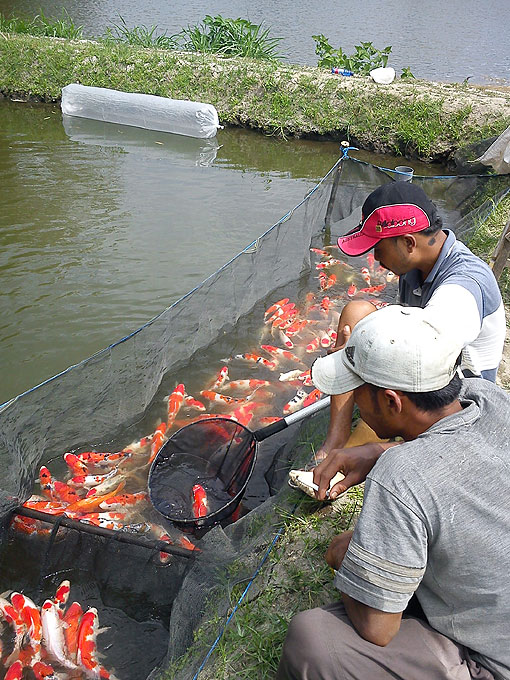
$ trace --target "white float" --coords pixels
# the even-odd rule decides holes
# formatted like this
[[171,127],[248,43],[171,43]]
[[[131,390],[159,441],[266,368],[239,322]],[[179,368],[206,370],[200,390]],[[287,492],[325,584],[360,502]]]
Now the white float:
[[71,84],[63,87],[61,107],[64,114],[68,115],[188,136],[199,138],[213,138],[220,127],[216,107],[206,103],[178,100],[146,94],[130,93],[103,88],[85,86],[78,84]]
[[370,75],[375,82],[379,84],[388,84],[392,83],[395,78],[395,70],[391,67],[380,67],[370,71]]

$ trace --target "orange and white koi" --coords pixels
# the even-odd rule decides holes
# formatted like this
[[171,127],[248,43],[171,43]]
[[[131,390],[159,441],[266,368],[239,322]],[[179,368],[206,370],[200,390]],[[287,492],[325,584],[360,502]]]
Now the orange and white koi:
[[376,295],[378,294],[385,289],[387,284],[385,283],[380,285],[359,289],[358,293],[363,293],[367,294]]
[[54,515],[59,515],[64,513],[66,506],[67,505],[56,501],[44,500],[30,500],[30,499],[24,502],[22,507],[25,507],[49,514]]
[[[155,524],[151,523],[149,526],[150,528],[150,532],[154,535],[156,539],[170,544],[174,544],[166,529],[160,525]],[[171,560],[172,556],[168,553],[160,550],[159,555],[159,559],[162,564],[168,564]]]
[[275,346],[269,345],[261,345],[262,349],[270,354],[283,359],[297,363],[303,363],[300,358],[293,353],[289,351]]
[[98,632],[98,614],[96,608],[91,607],[82,615],[78,633],[78,643],[76,656],[76,660],[79,667],[84,670],[86,675],[90,678],[97,679],[107,679],[112,677],[99,663],[97,656],[96,640]]
[[204,390],[200,392],[201,396],[212,402],[223,404],[233,405],[238,404],[245,403],[246,399],[244,398],[237,398],[226,395],[221,394],[217,392],[210,390]]
[[199,548],[191,542],[188,538],[184,536],[180,536],[179,538],[179,542],[180,546],[188,550],[194,551],[200,551],[200,548]]
[[285,298],[283,299],[278,301],[272,305],[266,310],[264,314],[264,318],[266,318],[271,315],[279,309],[280,309],[286,304],[289,302],[289,298]]
[[148,497],[147,493],[142,491],[143,492],[120,494],[122,495],[115,496],[104,501],[99,504],[99,509],[107,511],[112,511],[126,509],[130,509],[140,503],[148,501]]
[[91,489],[87,495],[87,497],[79,500],[71,504],[66,508],[66,512],[75,512],[79,511],[84,512],[91,512],[97,508],[98,508],[101,503],[120,494],[125,485],[125,481],[123,479],[115,489],[108,493],[104,494],[98,494],[96,489]]
[[39,609],[29,597],[17,592],[13,592],[10,597],[12,604],[18,613],[18,620],[21,620],[26,628],[29,640],[29,649],[25,648],[27,652],[26,656],[30,658],[30,663],[34,663],[41,660],[42,630],[41,616]]
[[63,623],[58,612],[58,608],[52,600],[46,599],[41,608],[42,634],[44,642],[44,646],[50,657],[53,660],[65,668],[75,670],[78,666],[69,658],[65,643]]
[[247,426],[253,417],[253,411],[266,405],[260,402],[251,402],[242,405],[237,409],[234,412],[232,416],[236,421],[245,426]]
[[57,480],[53,479],[49,470],[46,466],[41,466],[39,475],[39,479],[42,491],[44,494],[54,501],[66,503],[72,503],[79,499],[80,497],[77,491],[66,484]]
[[5,665],[8,666],[14,663],[18,658],[23,642],[26,631],[26,627],[17,610],[13,605],[4,598],[0,596],[0,618],[4,619],[8,625],[10,625],[14,633],[14,646],[12,652],[4,661]]
[[152,463],[163,444],[167,427],[167,423],[163,422],[156,427],[153,438],[152,439],[149,458],[148,463]]
[[69,480],[69,484],[76,487],[81,487],[89,489],[93,487],[97,487],[103,484],[107,481],[112,479],[118,475],[118,471],[116,467],[108,473],[97,475],[82,475],[73,477]]
[[28,535],[38,535],[45,536],[51,534],[51,529],[44,527],[38,520],[14,514],[10,526],[14,529]]
[[182,383],[177,385],[173,392],[168,396],[167,422],[167,426],[169,429],[172,425],[180,409],[183,404],[185,395],[185,387]]
[[332,257],[330,253],[328,251],[317,248],[310,248],[310,251],[315,253],[316,254],[322,256],[320,257],[330,258]]
[[319,270],[324,270],[334,266],[342,265],[345,264],[341,261],[337,259],[332,258],[325,262],[320,262],[316,264],[316,269]]
[[273,424],[283,419],[280,417],[263,417],[259,419],[260,424],[265,426]]
[[251,353],[246,353],[242,354],[234,355],[234,359],[241,360],[253,363],[261,364],[270,370],[276,370],[277,366],[276,362],[270,361],[259,355]]
[[220,371],[217,377],[211,386],[210,390],[216,390],[222,387],[229,378],[228,370],[228,366],[223,366]]
[[310,392],[306,398],[303,403],[303,408],[308,406],[314,403],[320,399],[322,395],[322,394],[319,389],[315,389],[311,392]]
[[185,406],[201,412],[205,412],[206,408],[204,404],[190,395],[185,395],[184,402]]
[[306,327],[309,322],[305,319],[299,319],[294,321],[289,325],[285,328],[286,335],[290,337],[294,335],[298,334]]
[[296,393],[296,394],[289,402],[284,405],[283,410],[284,415],[288,415],[298,410],[303,404],[308,395],[306,391],[300,388]]
[[53,601],[57,607],[62,617],[70,593],[70,580],[63,580],[60,584],[56,590],[55,595]]
[[301,373],[300,369],[296,369],[285,373],[281,373],[279,377],[279,381],[283,382],[287,382],[292,381],[298,379],[298,377]]
[[76,457],[86,465],[94,467],[111,467],[115,465],[118,465],[130,459],[133,455],[133,451],[128,448],[118,452],[95,452],[93,451],[76,454]]
[[307,353],[311,353],[319,350],[321,341],[321,337],[317,336],[311,342],[306,345],[305,350]]
[[69,607],[63,616],[64,626],[64,637],[67,650],[72,660],[76,659],[76,655],[78,647],[78,635],[81,619],[83,615],[83,610],[81,606],[78,602],[73,602]]
[[303,383],[304,386],[312,386],[313,384],[311,377],[311,373],[310,368],[309,370],[304,372],[300,374],[297,378],[299,380]]
[[199,518],[203,517],[207,515],[209,511],[209,506],[206,493],[204,488],[199,484],[195,484],[192,488],[192,509],[194,517]]
[[357,287],[353,284],[351,284],[348,289],[347,292],[348,297],[353,297],[357,292]]
[[335,274],[328,276],[323,272],[319,272],[319,282],[321,291],[327,290],[336,284],[337,278]]
[[261,387],[265,387],[271,385],[270,381],[257,379],[240,379],[228,383],[222,388],[225,389],[253,391]]
[[361,276],[366,283],[370,286],[371,280],[370,272],[368,268],[364,267],[362,267],[360,271]]
[[75,454],[69,452],[64,454],[64,460],[68,466],[75,475],[88,475],[89,471],[86,464]]
[[80,516],[79,521],[84,523],[93,525],[101,528],[108,529],[114,531],[120,531],[127,530],[127,526],[122,522],[117,520],[107,519],[102,517],[98,517],[96,513],[90,513],[85,515]]

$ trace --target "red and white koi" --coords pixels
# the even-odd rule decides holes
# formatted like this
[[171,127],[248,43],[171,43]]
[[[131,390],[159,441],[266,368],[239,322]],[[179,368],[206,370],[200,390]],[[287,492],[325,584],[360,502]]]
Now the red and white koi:
[[341,261],[337,259],[332,258],[325,262],[320,262],[316,264],[316,269],[319,270],[324,270],[334,266],[342,265],[345,264]]
[[286,304],[289,302],[289,298],[285,298],[283,299],[278,301],[272,305],[266,310],[264,314],[264,318],[266,318],[271,315],[275,313],[276,311],[280,309]]
[[28,535],[38,535],[45,536],[51,534],[51,529],[44,527],[38,520],[14,514],[10,526],[14,529]]
[[286,347],[291,350],[294,346],[294,345],[292,341],[288,335],[281,329],[279,329],[279,334],[278,332],[280,342]]
[[[95,452],[93,451],[76,454],[76,457],[87,466],[98,467],[112,467],[123,463],[132,458],[134,452],[128,447],[118,452]],[[148,445],[148,441],[146,441],[143,445],[144,446]]]
[[49,470],[46,466],[41,466],[39,476],[42,492],[52,500],[57,502],[70,503],[74,502],[80,498],[80,496],[77,491],[66,484],[55,479],[53,479]]
[[294,321],[289,325],[285,328],[285,332],[288,337],[294,336],[294,335],[298,334],[305,329],[309,322],[303,319],[299,319]]
[[162,448],[165,437],[165,433],[167,429],[167,425],[165,422],[161,422],[156,428],[152,439],[149,458],[148,463],[152,463],[160,449]]
[[308,353],[312,353],[319,350],[320,349],[321,339],[318,335],[311,342],[306,345],[305,350]]
[[16,660],[9,666],[3,680],[22,680],[23,672],[23,665],[20,660]]
[[304,383],[302,384],[305,386],[312,386],[313,384],[311,377],[311,373],[310,368],[309,370],[304,372],[300,374],[297,378],[299,380]]
[[329,327],[326,331],[326,332],[330,338],[331,342],[331,345],[334,345],[336,343],[337,337],[337,331],[333,328]]
[[330,347],[331,343],[331,338],[326,331],[320,331],[320,341],[321,347],[326,348]]
[[73,602],[69,607],[63,616],[64,626],[63,628],[66,647],[71,659],[72,660],[76,659],[76,655],[78,647],[78,635],[81,619],[83,615],[83,610],[81,606],[78,602]]
[[369,287],[371,282],[371,277],[369,269],[366,267],[362,267],[360,271],[361,276],[366,283],[367,283]]
[[70,594],[70,584],[69,580],[63,580],[60,584],[56,590],[55,595],[53,601],[57,607],[61,616],[63,616],[64,609]]
[[385,283],[380,285],[359,289],[358,293],[363,293],[373,295],[377,295],[385,289],[387,284]]
[[39,609],[29,597],[17,592],[13,592],[10,597],[12,605],[16,610],[18,614],[18,620],[22,621],[27,631],[29,642],[29,649],[25,648],[27,660],[30,659],[30,664],[40,661],[41,657],[42,633],[42,628],[41,615]]
[[195,545],[185,536],[181,535],[179,538],[179,542],[180,546],[188,550],[194,551],[200,551],[200,548],[199,548]]
[[68,466],[75,475],[88,475],[89,471],[86,464],[75,454],[69,452],[64,454],[64,460]]
[[262,349],[272,355],[282,359],[302,364],[301,359],[291,352],[275,346],[269,345],[261,345]]
[[217,377],[213,383],[210,389],[214,391],[221,388],[229,379],[228,368],[227,366],[223,366],[220,371]]
[[58,608],[52,600],[47,599],[43,604],[41,608],[42,632],[44,642],[44,646],[50,657],[52,659],[62,666],[68,669],[76,670],[77,666],[69,657],[65,643],[63,622],[60,617]]
[[0,617],[4,619],[8,625],[10,625],[14,633],[14,645],[13,650],[9,656],[4,661],[5,665],[8,666],[14,663],[18,658],[26,631],[26,627],[17,610],[13,605],[4,598],[0,596]]
[[169,429],[172,425],[179,411],[183,404],[185,395],[185,387],[182,383],[177,385],[173,392],[167,397],[168,401],[167,418],[167,426]]
[[[169,544],[174,544],[166,529],[160,525],[154,524],[152,523],[149,525],[151,534],[158,540],[165,542]],[[164,564],[168,564],[171,560],[172,556],[168,553],[160,550],[159,557],[160,563]]]
[[184,399],[184,403],[186,407],[202,412],[206,412],[206,408],[204,404],[190,395],[186,395]]
[[29,499],[22,505],[25,507],[36,510],[52,515],[59,515],[64,513],[67,504],[64,504],[56,501],[44,500],[33,500]]
[[317,248],[310,248],[310,251],[325,258],[330,258],[332,257],[330,253],[328,251]]
[[308,395],[306,391],[300,388],[296,393],[296,394],[289,402],[284,405],[283,410],[284,415],[288,415],[298,410],[303,404]]
[[322,394],[319,389],[314,389],[313,391],[309,393],[302,404],[303,408],[308,406],[316,402],[321,398]]
[[357,287],[353,284],[351,284],[348,289],[347,292],[347,296],[349,297],[353,297],[357,292]]
[[337,278],[335,274],[328,276],[323,272],[319,272],[319,282],[321,291],[327,290],[335,285],[337,281]]
[[192,509],[194,517],[199,518],[203,517],[207,515],[209,511],[209,506],[206,493],[204,488],[199,484],[195,484],[192,488]]
[[48,664],[41,661],[36,661],[32,666],[32,670],[34,674],[35,680],[61,680],[62,677],[61,674],[56,674],[52,666]]
[[102,679],[107,680],[112,678],[111,674],[99,664],[97,656],[96,639],[99,632],[98,623],[98,614],[96,608],[91,607],[82,615],[78,633],[78,646],[76,656],[76,661],[80,668],[84,670],[87,677],[96,680]]
[[98,475],[82,475],[73,477],[69,480],[69,484],[75,487],[80,487],[89,489],[93,487],[97,487],[114,478],[118,475],[118,469],[116,468],[107,473]]
[[324,315],[328,315],[331,308],[333,304],[333,302],[330,297],[326,296],[321,300],[319,308],[320,312]]
[[223,389],[239,390],[248,391],[253,391],[261,387],[265,387],[271,385],[270,381],[257,379],[241,379],[239,380],[231,381],[225,385]]
[[245,426],[247,426],[253,417],[253,411],[266,405],[261,402],[251,402],[242,405],[237,409],[234,412],[232,416],[236,421]]
[[270,361],[263,357],[259,355],[251,353],[243,353],[243,354],[234,355],[234,359],[241,360],[253,363],[260,364],[264,366],[270,370],[276,370],[277,366],[276,362]]

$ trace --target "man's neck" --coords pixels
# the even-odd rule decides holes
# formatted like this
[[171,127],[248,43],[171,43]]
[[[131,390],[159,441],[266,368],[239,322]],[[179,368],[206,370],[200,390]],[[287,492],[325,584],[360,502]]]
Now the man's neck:
[[425,432],[436,423],[447,417],[464,410],[459,400],[457,400],[439,410],[431,412],[425,412],[418,409],[411,404],[411,412],[408,419],[409,425],[401,436],[406,441],[412,441]]
[[421,256],[417,267],[421,274],[422,283],[427,278],[436,263],[448,234],[443,231],[440,231],[435,234],[422,235],[422,243],[420,243],[420,248]]

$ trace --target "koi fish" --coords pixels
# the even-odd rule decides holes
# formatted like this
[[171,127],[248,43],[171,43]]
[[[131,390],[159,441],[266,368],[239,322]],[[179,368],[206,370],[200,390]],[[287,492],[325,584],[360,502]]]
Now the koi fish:
[[10,597],[12,605],[18,613],[18,620],[21,620],[26,628],[29,640],[29,648],[26,649],[31,664],[41,660],[42,628],[41,615],[38,608],[30,598],[18,592],[13,592]]
[[22,507],[25,507],[49,514],[54,515],[59,515],[64,513],[66,505],[55,501],[45,500],[30,500],[30,499],[24,502]]
[[224,386],[224,389],[241,390],[249,390],[253,391],[261,387],[269,386],[271,384],[270,381],[265,380],[253,379],[241,379],[239,380],[231,381]]
[[330,253],[328,251],[316,248],[310,248],[310,251],[321,256],[321,257],[330,258],[332,257]]
[[86,464],[76,455],[69,452],[63,455],[64,460],[71,470],[75,475],[88,475],[89,471]]
[[87,465],[95,467],[111,467],[119,464],[129,459],[133,456],[133,452],[129,447],[118,452],[93,452],[93,451],[76,454],[76,457],[87,466]]
[[337,331],[330,327],[326,330],[326,332],[331,340],[331,345],[333,345],[336,343],[337,337]]
[[97,656],[96,639],[99,632],[98,627],[98,614],[96,608],[91,607],[82,615],[78,633],[78,641],[76,657],[77,664],[83,669],[88,677],[96,679],[104,678],[106,680],[113,677],[99,663]]
[[67,507],[65,511],[74,512],[80,511],[85,512],[91,512],[103,502],[118,495],[125,486],[125,481],[123,480],[118,484],[117,488],[106,494],[97,494],[96,489],[91,489],[86,498],[78,500]]
[[182,383],[177,385],[173,392],[169,395],[168,399],[167,422],[167,426],[169,429],[172,425],[184,401],[185,393],[185,387]]
[[46,466],[41,466],[39,476],[40,485],[43,493],[52,500],[57,502],[70,503],[74,502],[80,498],[80,497],[77,491],[64,483],[53,479],[49,470]]
[[308,395],[306,391],[300,388],[296,393],[296,394],[288,403],[284,405],[283,410],[284,415],[288,415],[298,410],[303,404]]
[[386,282],[389,283],[395,280],[399,281],[398,280],[399,277],[391,271],[388,271],[386,274],[385,279],[386,277]]
[[289,298],[285,298],[281,300],[280,300],[269,307],[264,313],[264,318],[265,318],[271,315],[279,309],[289,302]]
[[206,408],[204,404],[190,395],[186,395],[184,399],[184,403],[186,407],[191,408],[192,408],[199,411],[204,412],[206,411]]
[[15,636],[13,650],[9,656],[3,661],[7,667],[17,661],[22,645],[26,630],[24,622],[20,618],[19,613],[13,605],[4,598],[0,596],[0,617],[4,619],[12,628]]
[[188,538],[184,536],[180,536],[179,539],[179,544],[184,548],[193,551],[193,550],[198,551],[200,551],[200,548],[199,548],[191,542]]
[[263,365],[270,370],[275,370],[277,366],[276,362],[270,361],[258,355],[251,353],[246,353],[242,354],[234,355],[234,359],[242,360]]
[[221,403],[230,405],[243,403],[247,400],[244,398],[237,398],[215,392],[211,390],[204,390],[200,392],[200,395],[212,402]]
[[35,680],[59,680],[60,675],[56,675],[54,670],[52,666],[41,661],[36,661],[32,666],[32,670],[35,676]]
[[308,322],[307,320],[298,320],[292,322],[285,330],[287,336],[292,336],[300,333],[307,326]]
[[316,351],[320,348],[321,338],[317,335],[311,342],[306,345],[305,350],[307,353],[311,353]]
[[331,338],[326,331],[320,331],[320,343],[323,348],[328,348],[331,344]]
[[311,373],[310,368],[309,370],[304,372],[300,374],[297,378],[299,380],[304,383],[302,384],[305,386],[311,386],[313,385],[311,377]]
[[279,337],[280,341],[283,345],[289,349],[293,349],[294,345],[292,341],[286,333],[281,329],[279,329]]
[[148,500],[148,496],[146,492],[140,492],[136,493],[128,493],[115,496],[104,501],[99,504],[99,509],[107,511],[111,511],[125,509],[130,509],[140,503]]
[[361,293],[376,295],[386,288],[386,283],[379,285],[360,289],[358,292]]
[[235,410],[233,414],[233,418],[242,425],[247,426],[253,417],[253,411],[266,405],[260,402],[251,402],[240,406],[239,408]]
[[297,363],[303,363],[300,358],[291,352],[271,345],[261,345],[261,348],[268,353],[281,358],[287,360]]
[[[328,276],[323,272],[319,272],[319,282],[321,291],[327,290],[336,284],[337,278],[335,274]],[[323,275],[321,278],[321,274]]]
[[15,662],[10,665],[4,677],[4,680],[22,680],[23,672],[23,665],[20,660],[16,660]]
[[128,530],[126,525],[122,522],[117,520],[108,519],[103,517],[98,517],[95,513],[83,515],[79,518],[79,521],[86,524],[90,524],[98,527],[108,529],[114,531],[121,531]]
[[163,444],[165,434],[167,427],[166,423],[162,422],[158,427],[157,425],[151,444],[150,454],[149,458],[148,463],[152,463]]
[[298,379],[298,377],[301,373],[300,369],[295,369],[297,370],[293,370],[286,373],[281,373],[279,379],[279,381],[284,382],[289,382]]
[[342,265],[345,264],[341,261],[337,259],[332,258],[330,257],[331,259],[325,262],[320,262],[316,264],[316,269],[319,270],[324,270],[334,266]]
[[42,631],[42,635],[44,642],[44,646],[50,657],[60,665],[68,669],[74,670],[78,667],[68,656],[68,652],[66,648],[64,636],[64,627],[58,612],[58,608],[52,600],[46,599],[41,608]]
[[261,425],[267,426],[279,421],[283,419],[280,417],[261,417],[259,421]]
[[11,521],[11,527],[16,530],[29,535],[37,534],[43,536],[51,534],[51,529],[43,527],[39,521],[34,519],[18,515],[14,515]]
[[314,389],[313,391],[308,394],[302,405],[304,407],[303,408],[308,406],[314,403],[319,400],[322,394],[319,389]]
[[53,601],[57,607],[61,616],[62,617],[70,592],[70,580],[63,580],[60,584],[56,590],[55,595]]
[[370,272],[368,268],[364,267],[362,267],[360,271],[361,276],[366,283],[370,286],[371,280]]
[[75,659],[78,647],[78,635],[81,619],[83,615],[83,610],[81,606],[78,602],[73,602],[69,607],[63,616],[64,626],[63,628],[66,647],[72,659]]
[[372,272],[373,274],[375,262],[375,258],[373,252],[369,252],[367,255],[367,263],[370,270],[370,272]]
[[99,475],[82,475],[73,477],[69,480],[69,484],[76,487],[81,487],[89,489],[93,487],[97,487],[103,484],[107,481],[112,479],[119,474],[117,468],[115,468],[107,473]]
[[357,287],[353,284],[351,284],[348,289],[347,292],[348,297],[352,297],[356,294],[357,290]]
[[203,487],[199,484],[195,484],[192,488],[192,509],[194,517],[199,518],[203,517],[207,515],[209,511],[209,507],[206,493]]
[[214,382],[211,387],[211,390],[216,390],[222,387],[229,378],[228,373],[228,366],[223,366]]
[[328,314],[333,303],[329,296],[325,296],[320,303],[319,310],[320,308],[320,312],[326,315]]

